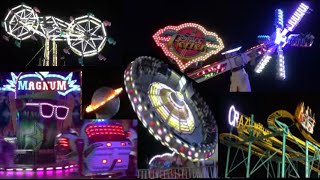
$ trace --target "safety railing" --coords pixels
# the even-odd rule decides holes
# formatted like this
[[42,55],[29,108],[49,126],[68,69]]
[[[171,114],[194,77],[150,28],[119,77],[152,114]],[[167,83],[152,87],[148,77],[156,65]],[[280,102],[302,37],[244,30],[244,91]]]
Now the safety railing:
[[138,178],[141,179],[153,179],[157,178],[166,179],[177,179],[182,178],[180,179],[195,178],[217,178],[217,170],[215,166],[204,166],[202,167],[189,168],[185,167],[178,168],[162,169],[139,169],[138,172]]

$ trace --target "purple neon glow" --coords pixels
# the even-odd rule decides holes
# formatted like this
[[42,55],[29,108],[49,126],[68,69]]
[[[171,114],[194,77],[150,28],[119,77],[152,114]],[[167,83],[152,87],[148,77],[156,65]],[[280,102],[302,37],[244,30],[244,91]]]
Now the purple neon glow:
[[[40,115],[44,118],[51,118],[55,113],[55,117],[60,120],[64,120],[67,116],[69,112],[69,108],[65,106],[58,105],[58,106],[48,103],[26,103],[26,106],[35,106],[40,108]],[[58,112],[65,112],[64,115],[61,116],[61,113],[60,116]],[[43,112],[46,110],[43,109],[45,109],[50,112]]]
[[294,13],[289,20],[287,25],[288,27],[287,26],[288,31],[293,31],[299,23],[306,13],[308,11],[309,7],[303,3],[300,4],[300,5]]
[[286,28],[283,28],[283,12],[280,8],[276,10],[275,21],[276,28],[274,45],[269,48],[267,52],[263,57],[256,67],[255,70],[256,73],[261,73],[263,70],[265,66],[269,61],[270,60],[272,55],[275,51],[277,48],[278,58],[278,75],[281,79],[285,79],[286,78],[285,71],[285,59],[284,57],[282,48],[284,48],[287,43],[287,39],[288,39],[286,36],[288,32],[293,31],[294,29],[299,23],[308,10],[309,8],[308,6],[303,3],[302,2],[289,20]]

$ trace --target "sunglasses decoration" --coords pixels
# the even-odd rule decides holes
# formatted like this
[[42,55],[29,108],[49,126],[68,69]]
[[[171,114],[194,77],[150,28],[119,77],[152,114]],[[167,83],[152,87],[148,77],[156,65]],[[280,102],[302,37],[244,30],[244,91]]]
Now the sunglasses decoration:
[[39,110],[41,117],[46,118],[52,118],[53,115],[55,115],[56,119],[60,120],[64,120],[67,116],[69,112],[69,108],[65,106],[58,105],[54,105],[49,103],[26,103],[26,106],[30,106],[39,107]]

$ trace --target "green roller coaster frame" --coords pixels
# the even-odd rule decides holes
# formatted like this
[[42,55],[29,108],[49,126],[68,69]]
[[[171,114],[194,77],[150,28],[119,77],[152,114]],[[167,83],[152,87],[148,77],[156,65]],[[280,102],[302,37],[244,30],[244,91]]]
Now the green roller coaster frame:
[[[299,164],[301,167],[301,161],[305,161],[305,173],[304,177],[310,178],[313,167],[319,169],[320,163],[320,147],[319,147],[308,141],[306,141],[305,148],[297,143],[299,150],[294,150],[286,146],[287,136],[292,135],[287,125],[275,119],[276,124],[281,128],[275,130],[273,127],[272,134],[256,136],[253,135],[253,130],[249,128],[249,136],[238,142],[228,141],[222,141],[222,145],[223,144],[227,146],[227,152],[225,173],[224,177],[228,178],[232,172],[239,168],[241,164],[245,164],[246,172],[245,177],[250,178],[256,171],[262,167],[266,169],[267,178],[287,178],[294,177],[299,178],[304,176],[299,174],[298,167]],[[257,154],[253,149],[252,151],[252,145],[256,142],[271,137],[277,137],[277,139],[281,139],[282,147],[278,149],[281,150],[281,155],[276,150],[274,153],[271,149],[267,149],[259,158],[259,160],[255,163],[253,169],[252,167],[251,156]],[[291,157],[288,152],[293,153],[301,152],[304,156]],[[243,159],[238,163],[234,165],[235,161],[238,157],[240,151]],[[255,116],[251,115],[250,122],[250,126],[253,126],[254,122],[254,117]],[[235,156],[231,155],[231,148],[235,148],[237,152],[233,155]],[[314,152],[307,150],[312,146],[315,150]],[[277,165],[276,174],[273,163]],[[320,172],[319,170],[316,177],[320,177]],[[232,128],[228,134],[232,135]],[[243,150],[247,150],[247,157],[245,151]],[[233,156],[231,164],[230,165],[230,161]],[[244,149],[243,145],[247,146]]]

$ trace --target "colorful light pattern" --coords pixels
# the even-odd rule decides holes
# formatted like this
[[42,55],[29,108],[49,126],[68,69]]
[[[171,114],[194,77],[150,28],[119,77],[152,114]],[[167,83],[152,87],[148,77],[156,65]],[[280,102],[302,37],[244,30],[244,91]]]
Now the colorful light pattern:
[[[26,103],[26,106],[34,106],[39,107],[39,110],[41,117],[46,118],[51,118],[55,113],[55,117],[59,120],[65,120],[69,112],[69,108],[65,106],[58,105],[54,105],[49,103]],[[48,112],[45,112],[46,111]],[[61,115],[62,114],[64,115]]]
[[[187,74],[190,78],[194,79],[196,82],[200,83],[204,81],[219,75],[235,68],[238,68],[240,65],[235,62],[240,58],[242,59],[243,65],[247,63],[251,60],[267,51],[265,46],[264,44],[260,44],[258,45],[253,47],[247,50],[239,55],[219,61],[217,61],[211,64],[205,66]],[[235,48],[224,53],[222,54],[234,52],[238,50],[239,50],[239,48]]]
[[[206,30],[205,28],[200,25],[193,23],[186,23],[178,26],[168,26],[163,29],[161,29],[154,34],[153,37],[157,45],[161,47],[166,56],[167,56],[174,60],[178,65],[181,71],[183,71],[189,66],[197,62],[207,60],[211,56],[221,51],[224,47],[222,40],[218,36],[217,34]],[[169,44],[173,44],[176,39],[177,35],[185,35],[183,31],[188,28],[193,28],[192,33],[196,34],[200,34],[198,38],[202,41],[196,46],[189,42],[185,42],[189,47],[185,50],[181,50],[179,53],[177,50],[173,50],[176,46],[169,47]],[[191,56],[187,56],[182,53],[185,53],[192,48],[189,46],[200,47],[200,45],[204,45],[207,47],[207,51],[201,52],[199,51]]]
[[[202,101],[200,96],[195,92],[191,84],[185,78],[169,68],[162,62],[154,58],[142,56],[130,63],[124,74],[124,81],[126,90],[132,106],[139,119],[148,131],[157,140],[174,152],[181,155],[183,157],[193,161],[202,161],[208,159],[213,155],[217,141],[217,127],[213,116],[207,105]],[[159,108],[163,106],[170,107],[176,109],[188,107],[189,109],[184,111],[185,117],[192,117],[195,122],[189,121],[187,131],[182,131],[180,126],[177,130],[171,126],[177,126],[177,121],[181,127],[181,123],[188,121],[179,117],[172,119],[169,123],[165,117],[170,108]],[[155,106],[159,101],[163,101],[159,106]],[[187,116],[188,110],[191,114]],[[169,99],[171,95],[172,100]]]
[[[169,125],[179,132],[190,133],[192,133],[195,127],[194,120],[193,116],[188,106],[181,97],[179,98],[178,92],[176,92],[171,88],[166,85],[161,83],[155,82],[150,85],[148,95],[152,104],[163,119],[166,120]],[[180,100],[173,99],[172,95],[178,98]],[[174,102],[176,101],[180,101],[178,103]],[[182,97],[183,99],[183,94]]]
[[113,91],[115,92],[111,95],[104,98],[105,99],[100,102],[96,104],[92,104],[90,105],[86,108],[86,112],[89,113],[97,109],[105,104],[109,101],[115,98],[116,97],[122,92],[123,88],[119,88]]
[[[301,3],[289,20],[285,27],[284,28],[283,21],[283,11],[279,9],[276,10],[275,15],[275,23],[276,29],[275,34],[275,38],[272,42],[271,40],[265,42],[272,45],[271,46],[258,64],[255,68],[255,72],[257,73],[261,73],[272,57],[272,54],[276,51],[277,51],[278,57],[278,61],[277,76],[281,79],[285,79],[286,77],[285,66],[285,62],[283,54],[283,50],[282,50],[288,42],[289,38],[286,36],[288,32],[292,32],[294,30],[305,15],[309,9],[309,6],[308,6],[303,3]],[[312,44],[311,42],[310,47]]]
[[[34,81],[35,82],[42,82],[42,84],[41,90],[45,91],[47,90],[51,90],[50,87],[51,87],[49,82],[45,87],[44,83],[48,81],[52,82],[55,81],[64,81],[66,86],[60,89],[62,89],[63,90],[52,89],[57,91],[59,95],[65,96],[72,92],[79,91],[81,90],[80,86],[78,81],[73,79],[73,72],[71,72],[65,77],[61,75],[43,71],[43,72],[30,72],[25,73],[21,72],[17,75],[13,72],[11,72],[11,79],[7,79],[8,84],[6,84],[1,87],[0,86],[0,91],[10,91],[15,93],[15,97],[17,97],[17,93],[19,90],[24,91],[32,91],[39,90],[41,89],[36,89],[36,85],[37,84],[33,83],[34,86],[30,86],[30,82]],[[28,87],[35,87],[30,89]]]

